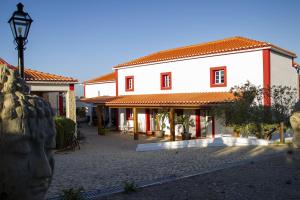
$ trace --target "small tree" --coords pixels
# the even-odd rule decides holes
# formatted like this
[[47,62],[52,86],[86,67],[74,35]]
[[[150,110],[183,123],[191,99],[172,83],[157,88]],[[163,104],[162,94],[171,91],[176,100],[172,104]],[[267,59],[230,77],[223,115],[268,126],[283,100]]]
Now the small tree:
[[297,101],[297,92],[296,88],[294,88],[286,86],[272,86],[270,90],[272,101],[271,109],[272,115],[272,120],[277,123],[284,122],[285,124],[289,124],[289,117],[295,104]]
[[189,127],[194,127],[195,125],[194,120],[189,117],[192,116],[188,114],[184,114],[182,115],[176,116],[175,121],[176,124],[180,124],[183,128],[183,132],[186,133],[190,132],[189,131]]
[[[225,125],[229,126],[233,126],[238,132],[242,130],[248,134],[254,134],[260,138],[270,138],[271,134],[278,129],[280,122],[284,122],[288,126],[288,118],[296,101],[297,97],[297,93],[296,89],[290,87],[284,86],[273,86],[269,88],[263,88],[255,86],[249,82],[241,86],[236,86],[231,89],[231,91],[234,95],[236,97],[233,103],[229,104],[224,104],[217,107],[214,111],[216,115],[225,114]],[[263,97],[269,97],[272,102],[270,106],[263,106]]]
[[261,104],[260,92],[261,94],[261,89],[253,85],[249,82],[247,82],[247,83],[241,86],[235,86],[229,91],[232,92],[235,98],[234,99],[233,103],[228,103],[217,106],[214,110],[215,115],[220,115],[225,114],[226,118],[225,123],[229,126],[244,126],[252,121],[253,112],[252,108],[256,107],[255,112],[260,112],[260,111],[257,106]]
[[163,131],[166,126],[165,120],[169,118],[169,112],[166,110],[162,110],[161,112],[157,114],[157,120],[156,122],[159,126],[159,130]]

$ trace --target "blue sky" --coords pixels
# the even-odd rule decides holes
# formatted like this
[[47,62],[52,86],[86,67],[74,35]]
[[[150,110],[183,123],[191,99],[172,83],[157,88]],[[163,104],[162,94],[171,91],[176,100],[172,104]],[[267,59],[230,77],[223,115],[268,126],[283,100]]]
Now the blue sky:
[[[150,53],[161,50],[236,36],[242,36],[269,42],[294,52],[300,56],[300,28],[299,24],[300,18],[300,0],[253,0],[249,1],[243,0],[167,0],[53,0],[49,1],[35,0],[23,0],[25,11],[29,13],[34,21],[29,34],[27,48],[25,52],[25,66],[37,70],[74,77],[82,81],[93,78],[112,71],[113,66]],[[17,65],[17,54],[9,26],[7,22],[19,1],[13,0],[0,0],[0,57],[12,64]],[[76,86],[77,95],[82,95],[81,86]]]

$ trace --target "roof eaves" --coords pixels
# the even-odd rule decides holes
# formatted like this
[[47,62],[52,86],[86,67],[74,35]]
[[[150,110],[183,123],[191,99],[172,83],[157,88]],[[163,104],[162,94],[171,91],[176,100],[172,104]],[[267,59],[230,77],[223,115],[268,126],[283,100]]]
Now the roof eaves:
[[187,56],[175,57],[168,59],[163,59],[155,61],[139,62],[132,64],[125,65],[126,63],[123,65],[124,64],[118,65],[113,67],[113,69],[117,69],[131,67],[136,67],[151,64],[157,64],[166,62],[181,61],[179,60],[193,59],[207,57],[223,55],[230,54],[245,52],[255,51],[263,49],[271,49],[271,46],[265,46],[263,47],[251,48],[232,51],[224,51],[224,50],[217,52],[216,53],[212,52],[209,54],[204,54],[202,53],[198,55],[199,54],[194,54],[191,56]]
[[293,58],[297,58],[297,55],[296,54],[292,52],[282,48],[275,45],[271,45],[271,50],[275,51],[282,54],[289,56]]
[[101,84],[109,83],[113,83],[117,82],[114,80],[110,80],[112,81],[104,81],[94,82],[90,82],[84,81],[83,83],[87,85]]

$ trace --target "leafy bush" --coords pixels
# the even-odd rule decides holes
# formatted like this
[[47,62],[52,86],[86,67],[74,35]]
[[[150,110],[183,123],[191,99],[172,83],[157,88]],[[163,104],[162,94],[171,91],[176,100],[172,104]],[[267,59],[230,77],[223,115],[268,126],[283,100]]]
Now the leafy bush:
[[76,128],[76,123],[72,120],[68,118],[62,117],[61,118],[60,116],[55,118],[56,132],[56,148],[59,149],[65,148],[68,144],[68,140],[69,141],[73,138]]
[[[291,87],[283,86],[272,86],[269,88],[264,88],[258,87],[248,82],[243,85],[230,88],[235,97],[234,103],[218,105],[214,110],[215,115],[219,115],[221,116],[225,114],[225,125],[234,127],[235,131],[241,133],[245,136],[250,135],[255,135],[259,138],[269,139],[272,133],[279,128],[279,124],[283,122],[289,127],[289,117],[293,107],[298,98],[296,89]],[[272,102],[271,105],[263,105],[264,96],[270,98]]]
[[159,130],[164,130],[166,126],[165,120],[169,118],[169,112],[166,110],[162,110],[161,112],[157,114],[156,122],[159,126]]
[[189,127],[195,127],[195,124],[193,119],[191,117],[190,119],[191,115],[189,114],[185,114],[177,116],[175,118],[175,123],[181,125],[183,127],[183,131],[184,133],[188,133],[189,131]]
[[83,194],[84,190],[84,189],[85,188],[81,187],[77,189],[75,189],[73,188],[65,190],[62,190],[62,194],[60,196],[62,200],[84,200]]

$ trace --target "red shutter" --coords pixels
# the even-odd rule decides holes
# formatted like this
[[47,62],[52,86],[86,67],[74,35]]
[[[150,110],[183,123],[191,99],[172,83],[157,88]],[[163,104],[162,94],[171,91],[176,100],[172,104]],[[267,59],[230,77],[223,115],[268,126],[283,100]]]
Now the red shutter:
[[196,110],[196,137],[201,137],[201,127],[200,114],[200,110],[198,110],[200,109]]
[[145,110],[146,116],[146,132],[149,131],[150,131],[150,110],[148,109]]

